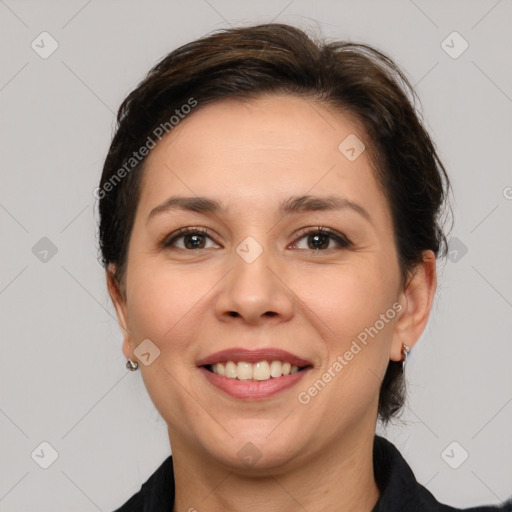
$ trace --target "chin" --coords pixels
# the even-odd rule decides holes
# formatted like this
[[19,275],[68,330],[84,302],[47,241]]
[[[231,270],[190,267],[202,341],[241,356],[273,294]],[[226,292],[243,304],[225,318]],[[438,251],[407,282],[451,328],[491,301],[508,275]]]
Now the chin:
[[212,439],[208,438],[205,450],[210,453],[211,457],[231,470],[241,474],[253,475],[264,474],[268,476],[268,470],[276,470],[276,474],[288,470],[298,456],[302,451],[297,442],[297,436],[280,434],[275,436],[269,434],[275,426],[275,421],[274,426],[264,432],[260,430],[252,434],[246,430],[228,439],[224,439],[220,442],[211,443]]

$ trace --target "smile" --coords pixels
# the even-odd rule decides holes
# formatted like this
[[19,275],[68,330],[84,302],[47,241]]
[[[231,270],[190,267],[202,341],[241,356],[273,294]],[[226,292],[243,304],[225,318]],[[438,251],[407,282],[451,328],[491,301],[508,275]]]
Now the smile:
[[[300,381],[309,371],[313,370],[313,365],[300,368],[296,366],[292,367],[288,362],[273,361],[269,364],[266,360],[255,364],[241,362],[237,363],[230,361],[226,364],[218,363],[214,365],[202,366],[199,369],[209,383],[215,388],[223,393],[235,398],[250,401],[268,399],[292,387]],[[277,364],[273,365],[274,375],[280,372],[280,376],[273,377],[272,375],[266,376],[271,370],[273,363],[279,363],[280,369]],[[226,368],[230,376],[217,373],[219,367],[223,367],[226,374]],[[254,366],[256,366],[256,377],[261,370],[260,380],[254,377]],[[253,372],[253,376],[249,377],[249,372]],[[237,374],[240,366],[241,374]],[[212,366],[217,368],[213,371]]]
[[232,397],[249,401],[269,398],[295,385],[308,371],[313,370],[314,366],[312,362],[288,351],[271,347],[255,349],[250,349],[235,347],[217,352],[196,361],[196,365],[207,380],[213,387]]
[[266,381],[272,378],[277,378],[288,375],[293,375],[304,369],[290,363],[277,360],[269,361],[264,360],[254,363],[239,361],[240,362],[229,361],[206,366],[207,369],[215,374],[232,379],[247,380]]

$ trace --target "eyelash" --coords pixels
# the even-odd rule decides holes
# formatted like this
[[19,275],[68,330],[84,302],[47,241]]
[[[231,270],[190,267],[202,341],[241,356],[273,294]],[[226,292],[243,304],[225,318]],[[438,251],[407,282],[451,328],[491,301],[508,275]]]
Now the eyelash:
[[[348,249],[353,246],[352,242],[345,236],[333,230],[322,226],[319,226],[315,228],[304,228],[299,231],[297,241],[309,235],[318,235],[316,234],[326,235],[337,242],[340,249]],[[158,244],[159,248],[164,249],[170,248],[175,241],[187,235],[194,235],[194,234],[206,236],[213,240],[209,233],[209,229],[198,227],[186,227],[180,229],[168,236],[164,236],[162,240]],[[324,252],[332,250],[332,249],[307,249],[312,252]],[[201,249],[182,249],[188,251],[196,251]]]

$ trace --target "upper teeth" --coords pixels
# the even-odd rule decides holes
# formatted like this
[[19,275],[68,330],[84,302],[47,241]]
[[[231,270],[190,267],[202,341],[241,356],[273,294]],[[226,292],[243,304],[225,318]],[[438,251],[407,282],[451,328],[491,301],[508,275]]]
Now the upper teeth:
[[299,371],[299,366],[292,366],[290,362],[272,361],[270,365],[268,361],[261,361],[254,364],[246,362],[237,362],[229,361],[225,363],[216,363],[211,366],[212,372],[229,378],[237,378],[240,380],[248,380],[252,379],[262,381],[270,379],[271,377],[276,378],[285,375],[294,374]]

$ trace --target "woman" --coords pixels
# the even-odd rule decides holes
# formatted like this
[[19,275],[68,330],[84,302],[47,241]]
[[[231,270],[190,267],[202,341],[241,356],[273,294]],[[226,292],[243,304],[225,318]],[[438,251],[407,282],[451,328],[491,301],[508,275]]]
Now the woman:
[[167,424],[172,454],[118,511],[154,511],[287,510],[427,511],[455,509],[441,504],[419,483],[393,444],[374,433],[378,418],[385,424],[404,406],[404,361],[426,327],[436,288],[436,258],[446,255],[446,238],[438,222],[450,187],[446,172],[407,94],[415,92],[391,59],[369,46],[342,42],[318,43],[296,28],[278,23],[222,31],[181,47],[161,60],[120,106],[116,132],[105,163],[99,189],[100,239],[108,286],[124,336],[123,349],[129,370],[140,370],[151,400]]

